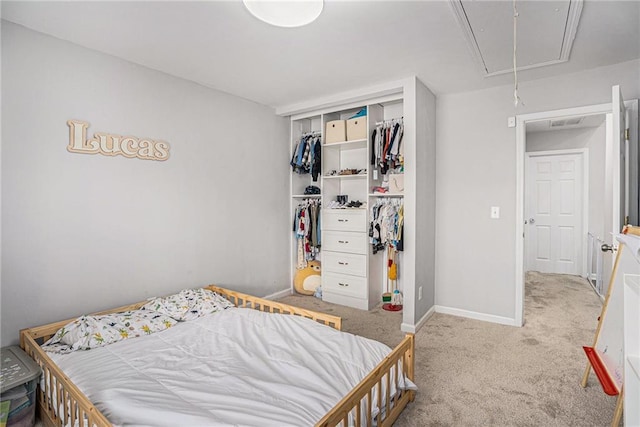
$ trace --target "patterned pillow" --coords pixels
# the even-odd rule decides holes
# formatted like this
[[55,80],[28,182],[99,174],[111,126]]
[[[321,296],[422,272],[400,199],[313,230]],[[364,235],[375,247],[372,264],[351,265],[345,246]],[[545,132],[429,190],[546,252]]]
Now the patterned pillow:
[[134,310],[118,313],[89,316],[82,316],[58,330],[54,336],[42,346],[47,351],[52,351],[60,353],[66,353],[78,350],[86,350],[106,345],[126,339],[147,335],[164,330],[176,324],[176,320],[160,313],[156,313],[143,310]]
[[202,288],[196,289],[186,289],[176,294],[165,297],[154,298],[142,307],[143,310],[150,310],[164,314],[180,321],[184,321],[193,320],[199,317],[235,306],[231,302],[215,292]]

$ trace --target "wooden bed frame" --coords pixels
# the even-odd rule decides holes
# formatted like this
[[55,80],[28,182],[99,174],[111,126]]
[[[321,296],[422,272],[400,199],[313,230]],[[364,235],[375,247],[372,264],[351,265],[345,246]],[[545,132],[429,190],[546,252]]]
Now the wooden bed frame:
[[[401,390],[397,386],[399,370],[410,380],[414,380],[414,335],[408,333],[403,341],[327,414],[317,423],[316,427],[348,426],[350,414],[356,426],[391,426],[408,403],[414,399],[414,392]],[[44,425],[56,427],[62,426],[99,427],[112,426],[106,418],[48,356],[40,346],[59,329],[75,319],[68,319],[46,325],[25,329],[20,332],[20,345],[42,368],[44,379],[38,388],[37,395],[38,414]],[[303,309],[210,285],[205,288],[219,293],[228,299],[238,307],[249,308],[267,312],[303,316],[341,331],[341,318],[339,317]],[[105,314],[138,309],[148,301],[137,303],[93,314]],[[391,381],[396,381],[396,394],[392,395],[381,391],[391,389]],[[381,409],[375,417],[371,414],[374,406]],[[372,402],[373,394],[377,395],[377,402]],[[58,408],[66,408],[61,415]]]

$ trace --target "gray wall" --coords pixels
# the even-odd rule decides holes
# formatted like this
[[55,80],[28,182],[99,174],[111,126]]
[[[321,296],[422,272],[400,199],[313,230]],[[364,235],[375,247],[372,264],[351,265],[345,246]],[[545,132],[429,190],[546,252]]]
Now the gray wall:
[[[511,85],[479,91],[439,96],[437,105],[436,234],[436,305],[457,310],[508,319],[515,319],[515,243],[516,175],[515,128],[507,128],[507,118],[514,115],[611,102],[611,87],[619,83],[626,99],[638,98],[640,94],[640,60],[620,64],[547,79],[520,83],[520,96],[526,105],[515,108],[513,104],[513,89]],[[500,206],[501,218],[497,220],[490,219],[490,206]]]
[[[288,262],[289,223],[288,174],[288,120],[275,115],[270,108],[157,72],[8,23],[2,22],[2,237],[1,294],[2,346],[17,342],[19,329],[213,282],[260,296],[289,288]],[[165,140],[171,144],[171,158],[165,162],[67,153],[69,118],[90,121],[89,133],[106,132]]]
[[602,239],[605,235],[604,211],[612,207],[605,205],[605,180],[606,126],[604,122],[598,127],[537,132],[527,132],[526,139],[526,152],[562,150],[584,148],[589,149],[589,188],[588,231]]
[[[416,177],[418,196],[416,200],[416,228],[417,232],[416,253],[416,269],[415,306],[414,321],[416,325],[422,318],[435,304],[435,230],[436,164],[435,152],[436,142],[436,99],[432,92],[418,80],[416,87],[417,111],[416,147],[417,159]],[[422,299],[418,300],[419,286],[423,287]]]

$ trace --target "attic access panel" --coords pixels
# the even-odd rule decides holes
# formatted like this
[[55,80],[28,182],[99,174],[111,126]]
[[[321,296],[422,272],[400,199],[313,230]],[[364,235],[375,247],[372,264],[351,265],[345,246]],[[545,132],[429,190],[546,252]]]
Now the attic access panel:
[[[516,0],[518,14],[517,25],[517,69],[521,70],[546,66],[568,61],[583,5],[581,0],[533,1]],[[474,57],[485,77],[513,72],[513,1],[450,0],[457,19],[469,44]]]

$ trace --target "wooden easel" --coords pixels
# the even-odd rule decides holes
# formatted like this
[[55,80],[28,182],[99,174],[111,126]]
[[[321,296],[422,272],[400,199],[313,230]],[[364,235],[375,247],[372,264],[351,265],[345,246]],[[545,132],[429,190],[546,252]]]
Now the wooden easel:
[[[607,370],[602,364],[595,351],[607,310],[610,298],[612,293],[620,259],[623,248],[622,244],[619,248],[612,271],[607,292],[599,319],[592,347],[583,347],[587,355],[588,361],[581,383],[581,387],[586,388],[590,372],[592,367],[606,394],[611,395],[617,395],[617,400],[611,425],[611,427],[618,427],[623,413],[624,385],[618,390],[617,386],[610,376]],[[624,226],[622,233],[640,236],[640,227],[628,226]]]

